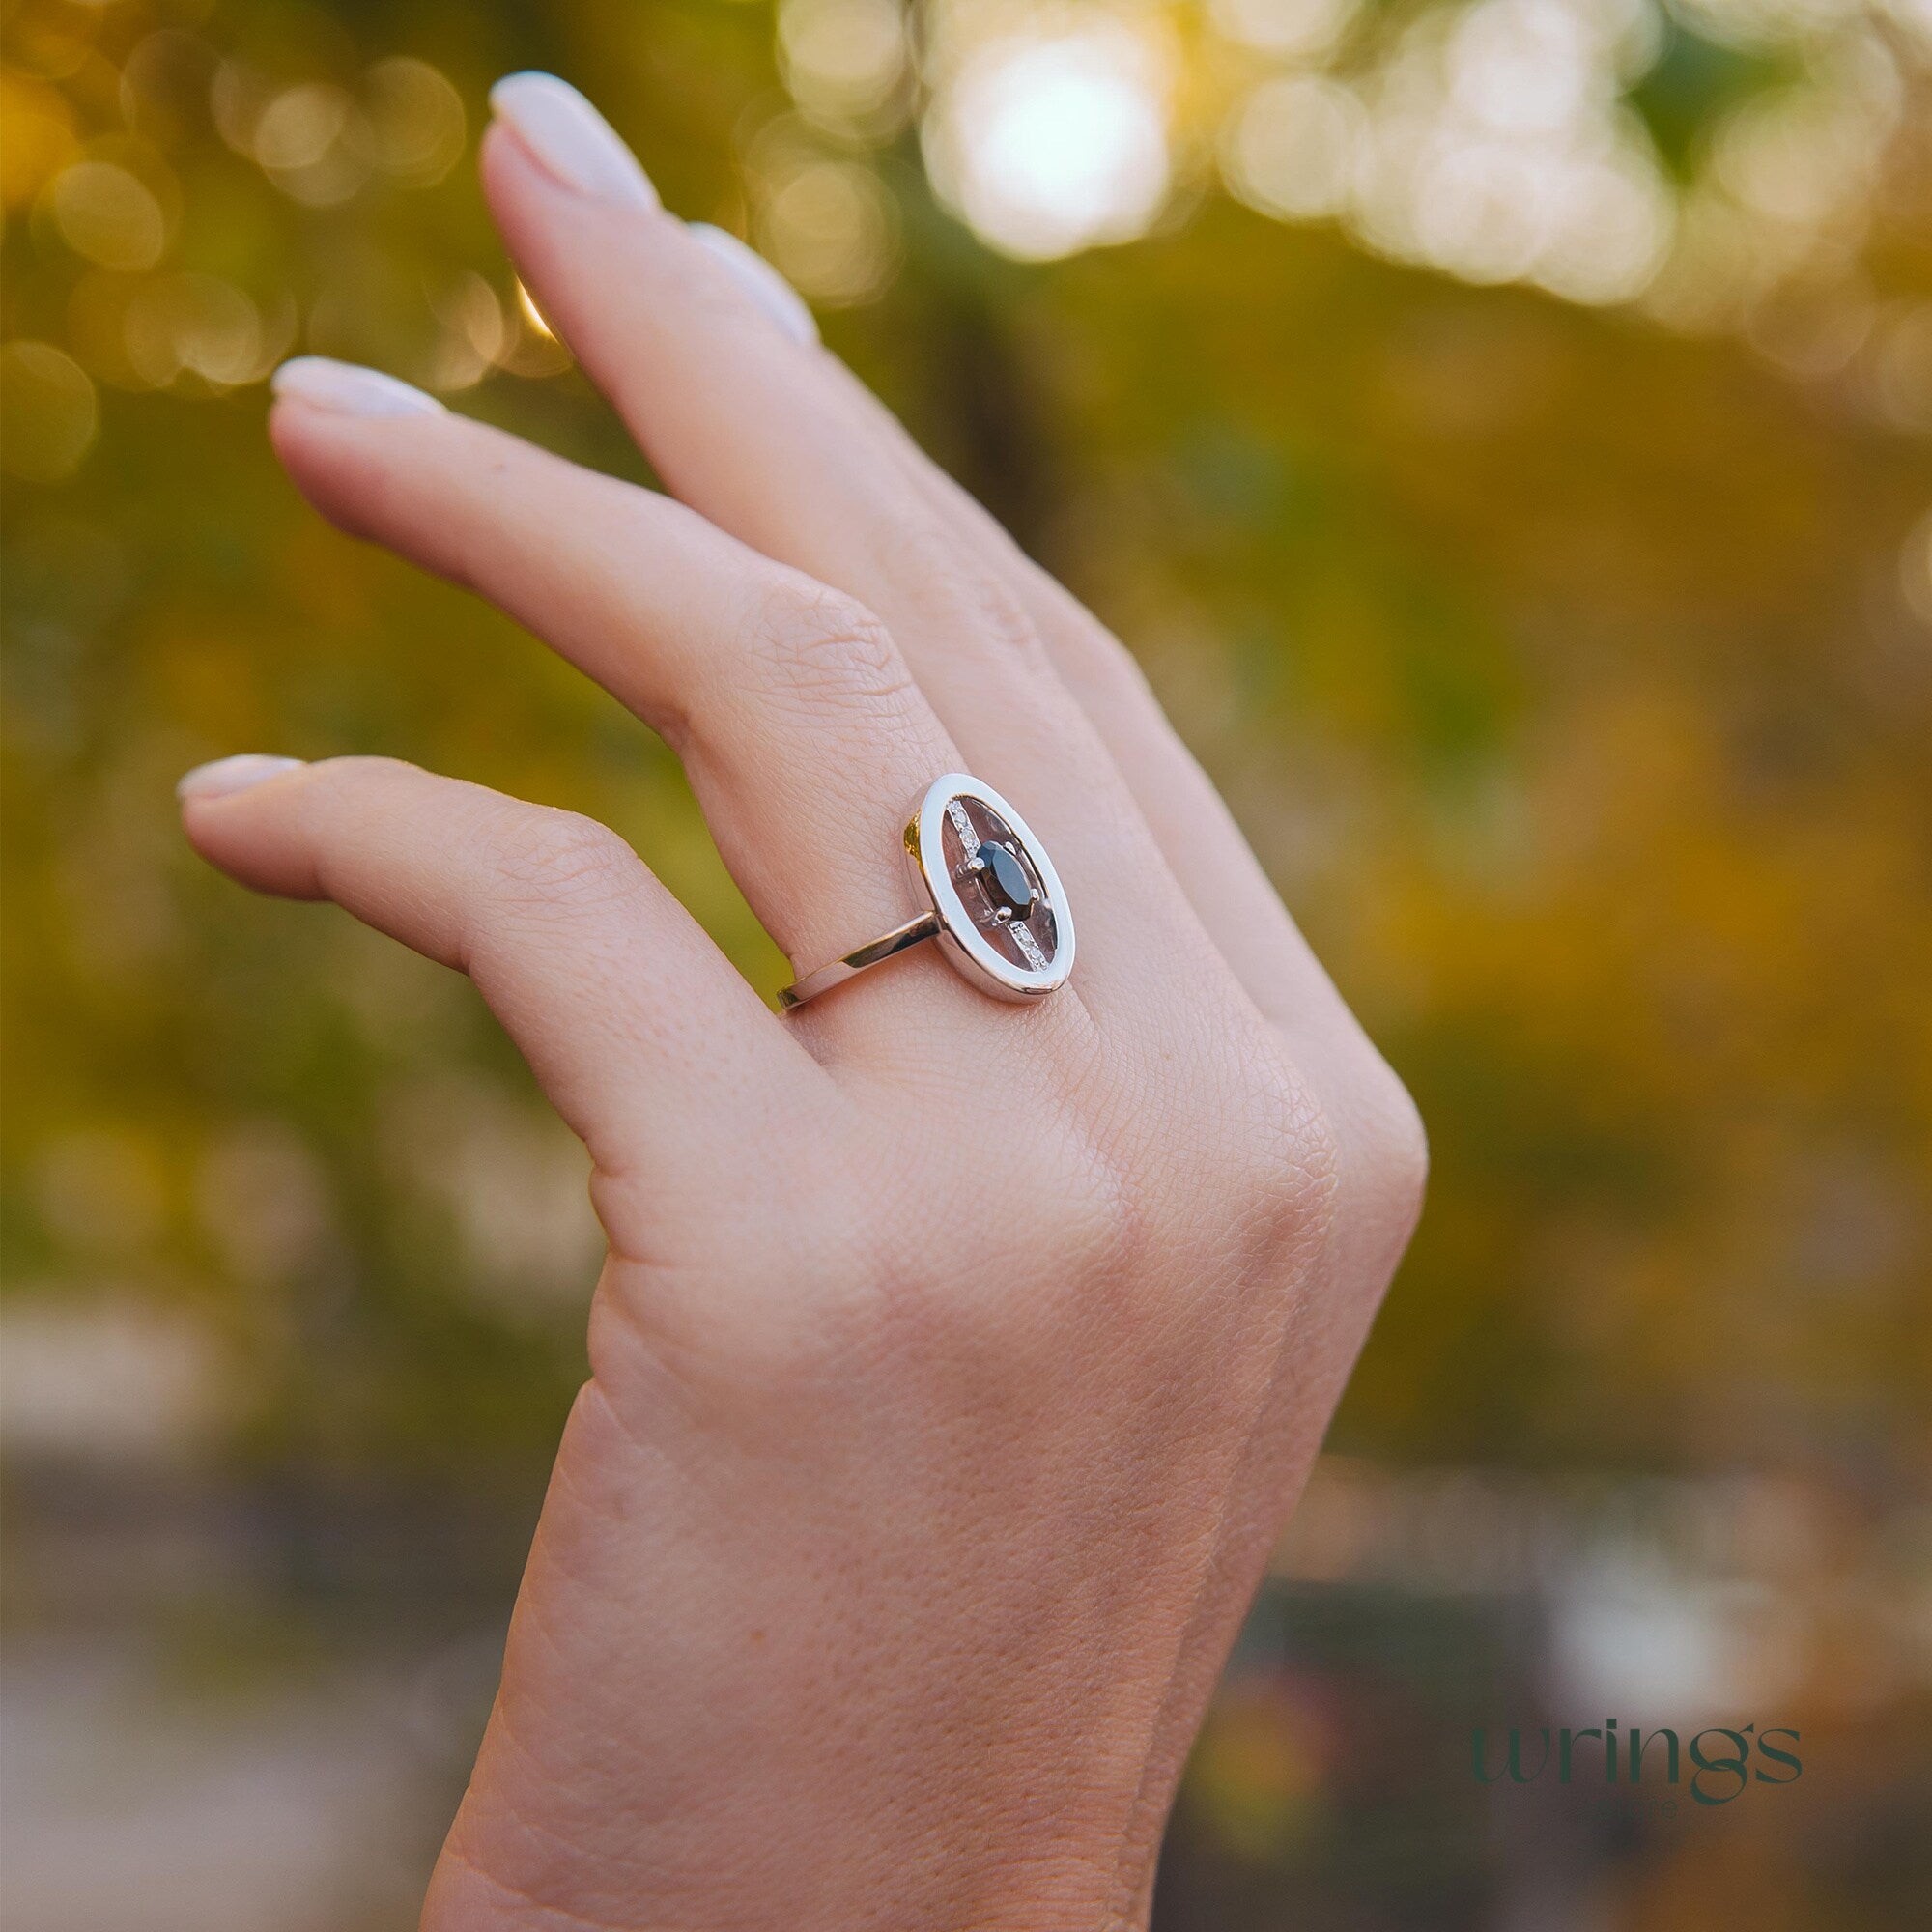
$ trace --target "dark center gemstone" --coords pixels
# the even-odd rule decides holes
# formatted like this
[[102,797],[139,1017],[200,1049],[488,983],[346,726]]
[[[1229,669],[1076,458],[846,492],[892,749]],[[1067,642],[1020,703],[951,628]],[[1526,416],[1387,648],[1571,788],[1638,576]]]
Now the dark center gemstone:
[[1004,908],[1013,919],[1023,917],[1032,905],[1034,893],[1024,867],[1015,856],[997,843],[981,842],[979,855],[985,865],[976,875],[996,912]]

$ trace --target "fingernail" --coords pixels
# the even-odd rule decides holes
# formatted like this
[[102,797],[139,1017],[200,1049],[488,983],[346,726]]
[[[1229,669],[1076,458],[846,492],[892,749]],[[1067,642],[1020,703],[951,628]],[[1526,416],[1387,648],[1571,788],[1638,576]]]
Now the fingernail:
[[819,341],[819,331],[810,307],[774,267],[736,236],[710,223],[690,222],[690,231],[739,281],[745,290],[790,338],[806,346]]
[[489,93],[492,109],[547,170],[565,186],[589,197],[653,211],[662,205],[655,189],[629,147],[582,94],[557,76],[529,71],[499,79]]
[[183,776],[176,785],[176,796],[183,801],[210,799],[239,792],[280,774],[302,766],[305,761],[292,757],[263,754],[236,754],[197,766]]
[[274,395],[290,397],[335,413],[368,418],[445,413],[444,406],[432,396],[378,370],[313,355],[298,357],[280,365],[270,380]]

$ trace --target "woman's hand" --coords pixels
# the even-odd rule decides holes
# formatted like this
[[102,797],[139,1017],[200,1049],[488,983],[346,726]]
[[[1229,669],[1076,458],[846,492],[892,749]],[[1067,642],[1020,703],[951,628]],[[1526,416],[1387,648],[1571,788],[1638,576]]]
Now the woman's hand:
[[1055,859],[1080,924],[1071,985],[1029,1009],[984,997],[923,946],[784,1019],[769,1011],[623,842],[601,826],[383,759],[226,760],[183,781],[187,835],[211,861],[259,890],[327,899],[473,979],[589,1151],[610,1254],[589,1316],[591,1376],[570,1417],[510,1634],[499,1698],[424,1911],[430,1932],[583,1928],[1081,1928],[1142,1924],[1162,1826],[1191,1736],[1418,1208],[1424,1151],[1408,1099],[1355,1026],[1121,648],[945,479],[816,341],[803,306],[739,243],[670,217],[611,130],[561,82],[526,74],[499,85],[482,164],[489,200],[524,277],[678,499],[592,474],[368,373],[308,361],[284,371],[271,433],[295,479],[326,516],[492,598],[623,699],[677,749],[736,881],[802,973],[910,916],[900,828],[936,775],[970,770],[1011,797]]

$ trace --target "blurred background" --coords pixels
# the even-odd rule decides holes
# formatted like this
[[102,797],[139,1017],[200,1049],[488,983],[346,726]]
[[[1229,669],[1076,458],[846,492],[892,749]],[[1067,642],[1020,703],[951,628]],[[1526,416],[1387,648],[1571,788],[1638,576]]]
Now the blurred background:
[[[267,372],[298,349],[369,360],[588,463],[644,473],[516,283],[483,213],[471,164],[491,79],[534,65],[581,81],[635,142],[673,210],[748,235],[813,299],[829,337],[1002,519],[1126,638],[1432,1127],[1431,1208],[1190,1769],[1160,1888],[1161,1932],[1618,1932],[1747,1923],[1778,1932],[1884,1932],[1932,1923],[1932,0],[7,0],[4,6],[6,870],[4,1811],[8,1932],[403,1932],[469,1765],[553,1442],[582,1366],[581,1318],[599,1257],[582,1161],[466,985],[322,909],[254,901],[202,868],[179,839],[169,787],[186,765],[232,752],[382,752],[600,816],[620,828],[767,990],[783,969],[722,873],[668,753],[609,699],[481,607],[327,530],[277,473],[262,435]],[[1670,1789],[1478,1782],[1469,1734],[1605,1721],[1800,1728],[1804,1777],[1706,1807]]]

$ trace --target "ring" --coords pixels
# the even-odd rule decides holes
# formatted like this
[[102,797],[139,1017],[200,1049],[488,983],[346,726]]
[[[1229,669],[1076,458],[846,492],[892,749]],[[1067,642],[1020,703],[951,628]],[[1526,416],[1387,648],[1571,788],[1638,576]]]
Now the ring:
[[1074,928],[1061,882],[1045,852],[1018,813],[997,791],[967,775],[954,773],[934,781],[905,827],[903,843],[917,890],[926,908],[907,923],[801,978],[779,995],[781,1009],[790,1010],[914,946],[935,939],[949,961],[972,985],[1000,999],[1021,1002],[1044,996],[1067,982],[1075,957]]

